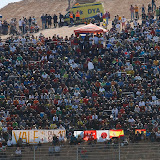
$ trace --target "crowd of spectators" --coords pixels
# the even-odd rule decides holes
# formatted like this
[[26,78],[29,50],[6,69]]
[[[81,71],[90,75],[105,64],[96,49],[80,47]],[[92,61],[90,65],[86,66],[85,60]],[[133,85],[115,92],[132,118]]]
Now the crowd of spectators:
[[58,17],[55,13],[52,17],[50,14],[44,14],[41,16],[42,28],[43,29],[51,28],[53,24],[54,28],[58,27],[56,26],[62,27],[64,24],[64,17],[60,12]]
[[[116,26],[121,23],[121,19],[116,16],[111,28],[106,35],[99,34],[93,35],[88,33],[84,38],[79,35],[74,35],[63,37],[56,35],[52,37],[44,37],[41,33],[38,37],[27,35],[16,37],[10,36],[6,41],[0,40],[0,122],[0,128],[1,138],[7,142],[11,136],[12,130],[27,129],[51,129],[64,128],[67,132],[67,138],[75,130],[88,130],[123,129],[126,136],[128,134],[131,142],[137,141],[147,138],[140,134],[135,135],[134,129],[146,129],[150,140],[153,141],[159,141],[160,137],[159,129],[160,119],[159,110],[160,112],[160,70],[160,20],[153,17],[147,17],[140,25],[136,20],[132,25],[129,21],[122,29]],[[73,144],[78,142],[76,138],[72,136],[71,141]],[[28,21],[31,26],[33,22]],[[19,29],[23,31],[23,26]]]
[[0,20],[0,36],[1,34],[6,35],[8,34],[13,35],[20,35],[28,33],[35,33],[39,32],[39,27],[36,21],[36,19],[33,15],[33,17],[29,17],[28,19],[25,17],[22,18],[18,20],[16,18],[12,18],[9,23],[5,20]]

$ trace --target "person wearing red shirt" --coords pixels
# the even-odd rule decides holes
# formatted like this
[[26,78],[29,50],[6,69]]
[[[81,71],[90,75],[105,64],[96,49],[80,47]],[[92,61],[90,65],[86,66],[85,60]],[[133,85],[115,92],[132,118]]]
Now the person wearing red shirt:
[[125,111],[124,107],[121,107],[120,112],[121,114],[125,114]]
[[13,129],[13,128],[10,124],[7,128],[8,132],[11,133]]
[[98,94],[94,91],[92,95],[92,98],[97,98],[98,96]]
[[83,104],[84,102],[87,106],[89,99],[87,97],[87,96],[83,99]]
[[122,129],[122,127],[119,121],[116,126],[116,129]]
[[64,87],[63,92],[65,95],[68,91],[68,88],[66,87]]

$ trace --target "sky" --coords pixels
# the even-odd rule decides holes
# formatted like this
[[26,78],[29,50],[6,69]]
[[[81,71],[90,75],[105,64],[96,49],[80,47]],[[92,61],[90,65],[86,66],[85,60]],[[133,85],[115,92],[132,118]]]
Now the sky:
[[21,1],[22,0],[0,0],[0,8],[2,8],[8,4],[9,3]]

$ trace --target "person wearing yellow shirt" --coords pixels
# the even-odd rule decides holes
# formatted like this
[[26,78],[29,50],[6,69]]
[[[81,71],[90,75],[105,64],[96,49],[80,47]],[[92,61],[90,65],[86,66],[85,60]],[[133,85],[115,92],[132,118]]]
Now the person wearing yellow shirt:
[[159,64],[159,60],[155,59],[153,62],[154,65],[158,66]]
[[138,12],[139,10],[137,5],[136,4],[134,8],[135,12],[135,15],[136,19],[139,19],[139,15]]

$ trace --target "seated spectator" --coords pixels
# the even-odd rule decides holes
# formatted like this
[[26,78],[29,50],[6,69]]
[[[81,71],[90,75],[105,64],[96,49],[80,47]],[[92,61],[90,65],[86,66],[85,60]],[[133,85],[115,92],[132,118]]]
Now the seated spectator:
[[58,139],[59,139],[59,143],[61,147],[62,146],[64,145],[64,137],[61,133]]
[[9,147],[13,146],[13,144],[11,138],[9,138],[7,142],[7,146]]
[[73,134],[70,139],[70,145],[76,145],[77,143],[77,139]]
[[17,147],[19,147],[17,148],[22,147],[23,142],[22,139],[23,138],[19,138],[17,142]]
[[158,131],[155,133],[156,137],[156,141],[160,142],[160,131]]
[[55,146],[59,143],[59,140],[55,134],[54,133],[52,144]]
[[15,155],[16,159],[21,160],[22,156],[22,155],[20,147],[17,147],[16,152],[15,150]]

